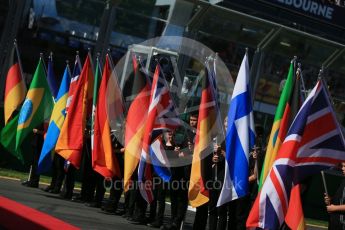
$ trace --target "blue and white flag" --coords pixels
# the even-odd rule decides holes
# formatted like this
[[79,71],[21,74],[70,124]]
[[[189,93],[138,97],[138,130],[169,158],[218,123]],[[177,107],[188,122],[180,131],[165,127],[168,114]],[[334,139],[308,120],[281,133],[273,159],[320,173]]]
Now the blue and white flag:
[[254,126],[252,104],[249,86],[249,71],[248,54],[246,53],[243,60],[237,77],[228,113],[228,125],[226,135],[225,177],[221,193],[216,206],[220,206],[228,202],[244,196],[248,193],[249,159],[250,149],[254,146],[255,140],[255,130]]
[[61,82],[59,92],[57,93],[56,102],[54,106],[49,125],[43,145],[41,152],[39,161],[38,166],[38,173],[42,173],[48,171],[51,167],[52,163],[52,159],[51,150],[54,149],[60,133],[66,114],[66,103],[67,103],[70,79],[69,69],[67,65],[64,72],[63,78]]

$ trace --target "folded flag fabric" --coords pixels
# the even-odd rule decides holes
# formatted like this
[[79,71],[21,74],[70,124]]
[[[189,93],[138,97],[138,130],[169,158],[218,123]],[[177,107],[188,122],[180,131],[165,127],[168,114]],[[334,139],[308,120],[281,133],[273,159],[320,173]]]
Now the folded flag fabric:
[[53,109],[52,115],[50,119],[49,126],[45,138],[41,152],[38,164],[38,173],[47,172],[51,168],[52,162],[52,156],[51,152],[55,147],[57,141],[66,115],[66,105],[67,101],[70,82],[70,71],[68,66],[66,66],[59,90],[56,97],[56,102]]
[[54,101],[47,82],[45,70],[43,64],[43,60],[40,58],[39,62],[33,77],[31,84],[20,112],[17,129],[16,140],[16,149],[18,149],[25,137],[30,133],[32,133],[32,130],[42,123],[50,118],[53,107]]
[[249,86],[249,71],[248,54],[246,53],[243,59],[236,81],[228,113],[228,126],[226,136],[225,174],[223,186],[218,201],[217,206],[220,206],[228,202],[244,196],[248,194],[248,190],[249,162],[248,162],[250,151],[254,145],[255,141],[255,132],[253,116],[252,103]]

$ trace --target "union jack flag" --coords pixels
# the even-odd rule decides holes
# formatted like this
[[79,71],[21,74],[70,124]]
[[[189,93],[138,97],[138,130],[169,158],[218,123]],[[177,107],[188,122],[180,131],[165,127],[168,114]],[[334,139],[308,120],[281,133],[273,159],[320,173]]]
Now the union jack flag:
[[[151,144],[154,142],[159,145],[161,145],[162,141],[157,141],[164,130],[173,129],[177,128],[180,124],[174,104],[170,96],[169,89],[166,84],[161,72],[160,65],[157,64],[153,78],[150,102],[143,140],[142,150],[138,170],[138,175],[139,189],[144,199],[149,203],[153,202],[152,183],[152,167],[150,163],[152,163],[150,155],[155,155],[151,158],[158,159],[168,159],[165,155],[164,148],[160,147],[150,148]],[[169,171],[164,169],[164,163],[157,165],[157,161],[155,161],[154,168],[159,176]]]
[[288,207],[292,187],[300,182],[307,177],[320,171],[328,168],[340,162],[345,161],[345,153],[344,136],[334,114],[332,106],[329,99],[329,93],[320,79],[298,112],[279,151],[276,159],[260,192],[257,197],[252,209],[247,220],[247,228],[279,229],[284,220]]

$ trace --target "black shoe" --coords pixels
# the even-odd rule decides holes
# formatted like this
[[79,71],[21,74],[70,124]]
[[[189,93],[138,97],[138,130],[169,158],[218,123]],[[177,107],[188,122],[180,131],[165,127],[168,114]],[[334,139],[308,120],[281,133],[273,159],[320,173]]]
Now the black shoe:
[[125,212],[124,210],[116,210],[115,213],[115,215],[122,216],[126,213]]
[[23,181],[21,184],[21,185],[26,186],[29,184],[29,181]]
[[103,211],[107,213],[110,213],[115,214],[117,210],[115,209],[117,208],[111,207],[106,207],[108,208],[103,208]]
[[21,183],[23,184],[21,185],[34,188],[38,188],[39,186],[38,182],[26,181],[25,181]]
[[60,197],[64,199],[71,200],[72,198],[72,194],[64,192],[61,192],[60,195]]
[[60,190],[56,188],[52,189],[48,192],[54,194],[59,194],[60,192]]
[[162,221],[154,221],[152,222],[147,224],[147,226],[155,228],[160,228],[162,225]]
[[45,192],[51,192],[52,191],[52,187],[50,186],[48,186],[45,188],[40,189]]
[[147,223],[147,219],[144,217],[135,217],[137,218],[133,218],[132,220],[129,220],[131,224],[146,225]]
[[78,195],[77,196],[73,196],[71,199],[71,201],[80,203],[85,202],[83,198],[82,200],[82,197]]
[[100,208],[101,207],[101,203],[99,202],[89,202],[84,204],[87,205],[85,206],[96,208]]
[[168,224],[161,226],[161,228],[159,229],[164,230],[178,230],[177,225],[174,223],[170,224]]

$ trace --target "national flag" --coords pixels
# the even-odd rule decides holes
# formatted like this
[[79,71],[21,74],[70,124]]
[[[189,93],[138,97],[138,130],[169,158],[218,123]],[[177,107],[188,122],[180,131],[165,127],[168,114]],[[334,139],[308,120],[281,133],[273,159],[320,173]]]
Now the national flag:
[[16,149],[16,130],[17,130],[19,114],[17,114],[11,119],[10,120],[1,131],[0,134],[0,142],[7,151],[9,152],[19,160],[20,160],[23,165],[24,163],[24,159],[20,148]]
[[301,197],[301,192],[300,185],[298,184],[293,187],[291,191],[289,204],[286,216],[285,217],[285,222],[290,229],[293,230],[302,230],[306,229],[304,217],[302,202]]
[[[169,93],[169,90],[167,86],[159,64],[157,63],[153,78],[150,100],[143,139],[142,149],[140,159],[138,170],[138,175],[139,189],[144,199],[149,203],[153,202],[152,181],[152,168],[151,163],[153,163],[150,158],[150,152],[155,160],[165,158],[162,146],[157,148],[156,144],[161,145],[162,143],[159,138],[163,131],[169,129],[171,130],[176,128],[180,125],[174,105]],[[166,173],[166,169],[161,168],[162,164],[158,164],[160,165],[154,169],[158,170],[158,175]],[[159,141],[155,143],[154,148],[150,148],[151,144],[157,140]],[[169,175],[164,175],[163,177],[167,177]]]
[[108,114],[106,113],[107,107],[107,103],[106,92],[111,73],[113,72],[111,60],[108,53],[106,56],[106,61],[103,69],[103,73],[97,101],[96,111],[94,123],[94,147],[92,151],[92,166],[94,170],[106,178],[111,178],[115,176],[121,178],[121,173],[118,161],[117,160],[113,153],[113,148],[111,138],[111,133],[110,126],[108,118]]
[[333,166],[341,162],[345,161],[345,142],[343,134],[337,121],[331,104],[329,100],[329,94],[323,82],[319,80],[298,112],[279,151],[275,161],[258,195],[247,220],[247,227],[257,227],[265,229],[279,229],[286,216],[293,186],[298,184],[309,176]]
[[65,69],[63,77],[60,86],[59,90],[56,96],[56,100],[50,120],[48,129],[45,138],[41,152],[38,164],[38,173],[40,174],[47,171],[51,168],[52,162],[52,157],[51,150],[54,149],[60,133],[60,131],[64,122],[66,114],[66,105],[67,101],[70,82],[70,72],[68,64]]
[[20,145],[26,136],[35,128],[46,120],[48,120],[51,114],[54,102],[47,81],[44,67],[42,58],[40,58],[38,65],[35,72],[27,94],[19,115],[16,137],[16,149],[18,149]]
[[293,90],[294,78],[294,69],[293,62],[291,62],[287,78],[281,95],[279,101],[276,111],[268,143],[264,161],[261,172],[260,176],[259,185],[259,190],[260,190],[267,176],[269,171],[271,168],[276,157],[278,151],[281,145],[284,140],[284,136],[283,135],[287,130],[289,126],[285,126],[289,124],[288,123],[283,127],[283,131],[280,136],[278,135],[280,130],[282,127],[281,125],[284,114],[285,109],[291,96]]
[[[293,86],[293,90],[285,108],[284,114],[282,118],[277,140],[276,142],[277,152],[281,146],[280,140],[284,140],[293,120],[297,114],[300,107],[302,103],[301,91],[300,74],[302,70],[298,69],[295,77],[294,78]],[[305,224],[302,204],[301,199],[300,185],[295,185],[291,192],[290,202],[285,220],[286,224],[293,230],[300,230],[305,229]]]
[[55,100],[56,98],[59,90],[58,88],[58,84],[57,84],[54,72],[53,65],[53,58],[51,53],[48,60],[47,77],[47,79],[49,87],[54,98]]
[[163,179],[164,182],[169,182],[171,178],[171,173],[170,168],[171,166],[165,150],[163,144],[162,136],[160,136],[154,140],[151,145],[150,150],[150,159],[153,166],[154,170],[159,177]]
[[75,89],[73,91],[73,98],[68,108],[66,117],[62,127],[60,133],[56,146],[55,151],[67,160],[71,162],[78,169],[80,165],[82,151],[84,142],[84,135],[86,126],[87,112],[90,105],[92,103],[89,96],[92,91],[93,87],[93,75],[90,57],[88,54]]
[[76,55],[76,57],[75,61],[72,75],[69,88],[68,97],[66,105],[66,113],[68,113],[68,110],[74,97],[75,92],[77,87],[80,76],[81,70],[82,68],[80,60],[79,55]]
[[94,80],[93,97],[93,101],[92,105],[93,105],[92,109],[91,126],[91,148],[93,151],[94,147],[94,126],[95,120],[96,108],[98,96],[98,92],[101,80],[101,76],[100,76],[102,72],[101,67],[100,61],[98,56],[96,60],[95,76]]
[[16,44],[15,43],[10,53],[9,60],[9,64],[7,76],[6,80],[4,100],[4,110],[5,126],[9,122],[11,117],[13,116],[13,112],[18,108],[23,101],[25,97],[27,89],[23,78],[22,71],[20,63],[20,59]]
[[226,136],[225,175],[222,189],[218,201],[217,206],[220,206],[228,202],[244,196],[248,194],[248,190],[249,164],[248,160],[250,151],[254,145],[255,141],[255,136],[252,105],[249,84],[249,71],[248,54],[246,53],[241,64],[234,88],[229,110],[228,113],[228,124]]
[[138,64],[134,56],[133,61],[134,72],[128,80],[131,84],[130,96],[134,98],[130,106],[128,111],[125,132],[125,145],[124,168],[124,188],[125,192],[129,189],[129,185],[131,180],[131,176],[136,169],[139,161],[142,148],[142,139],[144,134],[145,122],[147,118],[147,112],[149,108],[150,98],[150,85],[148,81],[147,77],[141,68],[140,62]]
[[193,156],[188,195],[191,206],[198,207],[208,202],[209,200],[209,192],[205,185],[211,172],[211,163],[209,160],[208,155],[213,152],[213,140],[216,136],[215,128],[217,125],[216,119],[218,115],[216,97],[215,99],[214,87],[211,82],[213,81],[208,70],[206,70],[202,80],[202,88],[198,119],[197,130],[194,149]]

